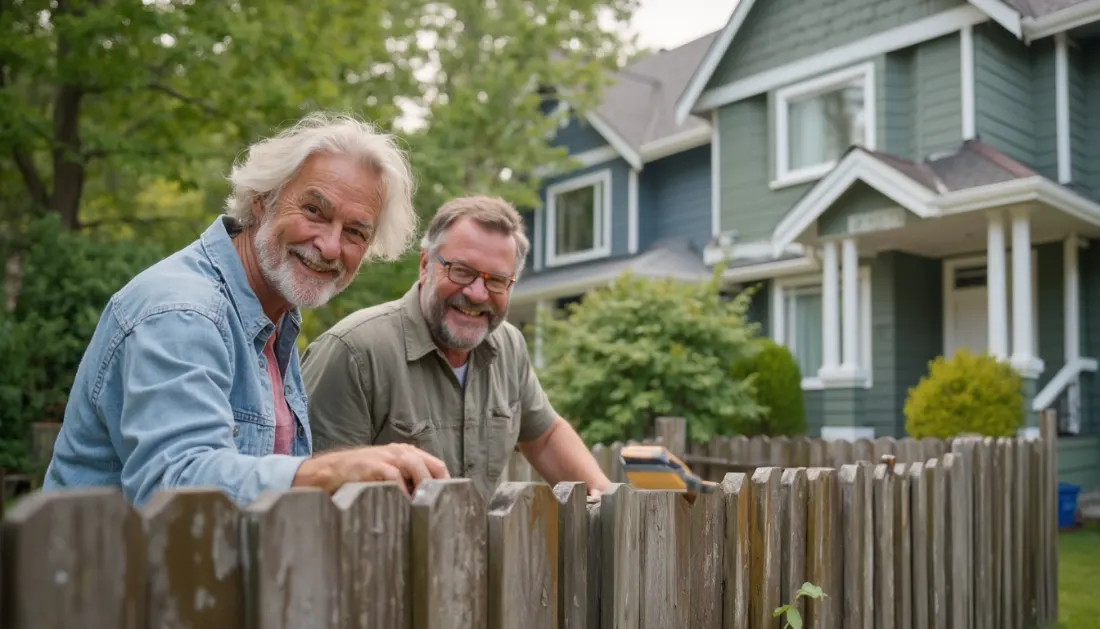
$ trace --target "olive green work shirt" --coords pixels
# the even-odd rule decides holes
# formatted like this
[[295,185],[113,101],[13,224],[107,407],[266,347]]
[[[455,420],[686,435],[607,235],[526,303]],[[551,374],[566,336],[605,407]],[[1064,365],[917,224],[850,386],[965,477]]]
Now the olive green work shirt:
[[451,476],[470,478],[487,501],[492,495],[517,441],[530,441],[543,434],[557,417],[532,367],[523,335],[512,323],[504,322],[469,354],[464,388],[436,344],[419,307],[419,281],[401,299],[353,313],[313,341],[302,355],[302,375],[308,394],[308,412],[316,452],[348,446],[379,445],[396,442],[412,444],[444,461]]

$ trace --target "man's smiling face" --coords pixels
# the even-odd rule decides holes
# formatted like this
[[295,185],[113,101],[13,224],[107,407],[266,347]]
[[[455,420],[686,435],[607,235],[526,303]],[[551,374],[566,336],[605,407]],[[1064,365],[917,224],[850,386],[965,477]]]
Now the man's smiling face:
[[510,291],[496,292],[490,291],[482,277],[477,277],[470,284],[462,285],[451,280],[444,262],[465,266],[472,270],[511,278],[516,267],[516,243],[512,237],[486,228],[469,218],[462,218],[455,221],[447,231],[436,257],[422,254],[420,274],[421,282],[421,308],[432,334],[445,350],[464,352],[472,350],[503,322],[509,307]]
[[257,259],[264,279],[290,303],[298,307],[317,308],[347,287],[357,273],[373,236],[384,198],[380,177],[373,169],[348,156],[321,153],[313,155],[304,162],[297,176],[280,191],[274,208],[269,212],[258,206],[254,209],[261,223],[256,234]]

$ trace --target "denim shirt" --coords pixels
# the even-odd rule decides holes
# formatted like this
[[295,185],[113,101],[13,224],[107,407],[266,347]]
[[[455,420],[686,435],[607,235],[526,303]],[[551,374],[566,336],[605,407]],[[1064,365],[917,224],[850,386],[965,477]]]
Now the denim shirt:
[[159,490],[189,487],[217,488],[242,508],[265,490],[288,490],[301,462],[311,453],[312,445],[296,342],[302,320],[296,308],[281,318],[275,353],[285,376],[284,394],[296,423],[290,455],[273,455],[275,436],[273,393],[262,350],[275,328],[252,290],[231,239],[234,220],[218,217],[194,243],[138,274],[109,300],[81,362],[67,403],[63,423],[44,482],[43,490],[97,486],[119,487],[136,508]]

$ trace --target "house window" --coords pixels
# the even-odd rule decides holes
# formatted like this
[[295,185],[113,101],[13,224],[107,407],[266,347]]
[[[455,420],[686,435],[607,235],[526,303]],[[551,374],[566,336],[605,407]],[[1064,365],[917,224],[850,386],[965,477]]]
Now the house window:
[[[805,277],[776,280],[772,308],[772,327],[774,340],[788,348],[793,354],[801,372],[803,389],[819,389],[825,387],[818,375],[824,360],[823,323],[823,305],[821,277],[817,275]],[[866,376],[864,386],[871,387],[871,373],[870,278],[868,269],[862,267],[859,271],[859,287],[857,355],[859,370]],[[842,350],[839,358],[843,362],[843,322],[840,323],[837,346]],[[842,315],[843,306],[841,302],[843,286],[841,282],[838,298],[838,317]]]
[[547,188],[547,265],[552,266],[583,261],[607,256],[610,252],[611,212],[611,179],[610,170],[603,170],[555,184]]
[[772,187],[784,186],[820,178],[836,165],[837,161],[851,145],[859,145],[871,149],[875,148],[874,85],[873,64],[865,64],[782,89],[776,92],[774,102],[774,114],[777,144],[775,148],[776,162],[776,177]]

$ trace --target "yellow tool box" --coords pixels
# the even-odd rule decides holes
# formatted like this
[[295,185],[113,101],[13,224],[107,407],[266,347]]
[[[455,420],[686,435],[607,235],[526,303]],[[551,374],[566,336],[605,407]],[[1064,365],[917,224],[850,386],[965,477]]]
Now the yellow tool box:
[[662,446],[650,445],[629,445],[621,450],[621,461],[629,484],[639,489],[684,491],[689,494],[710,493],[717,487],[716,483],[704,480],[694,473],[685,463]]

